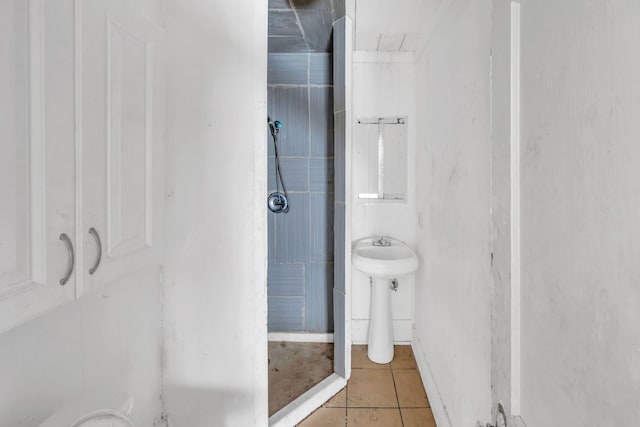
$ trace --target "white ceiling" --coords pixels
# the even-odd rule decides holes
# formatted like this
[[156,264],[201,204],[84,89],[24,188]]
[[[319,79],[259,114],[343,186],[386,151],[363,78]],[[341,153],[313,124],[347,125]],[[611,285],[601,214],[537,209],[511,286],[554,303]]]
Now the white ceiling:
[[438,18],[452,1],[448,0],[355,0],[355,40],[356,50],[375,51],[414,51],[419,49],[428,39]]

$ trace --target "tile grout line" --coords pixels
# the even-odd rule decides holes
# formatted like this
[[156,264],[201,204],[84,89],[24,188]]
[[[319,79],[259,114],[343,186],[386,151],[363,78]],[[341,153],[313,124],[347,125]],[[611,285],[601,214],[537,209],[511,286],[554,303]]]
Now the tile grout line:
[[[345,427],[348,427],[349,423],[349,406],[350,408],[349,401],[349,380],[350,382],[352,378],[350,378],[347,383],[346,397],[345,406],[346,413],[345,418]],[[353,354],[353,348],[352,350],[352,356]]]
[[[394,389],[398,406],[398,409],[400,417],[402,427],[404,427],[404,420],[403,420],[401,408],[395,379],[394,371],[391,361],[389,364],[389,368],[391,372],[394,386]],[[394,355],[395,353],[395,345],[394,347]]]
[[349,392],[349,387],[348,382],[347,380],[347,384],[345,387],[345,403],[344,422],[344,427],[348,427],[348,406],[349,406],[348,402]]
[[[377,409],[386,410],[399,409],[398,407],[388,406],[355,406],[349,408],[354,409],[359,409],[357,410],[366,409],[371,409],[375,410]],[[414,409],[419,409],[423,407],[403,407],[405,408]]]
[[[310,192],[311,188],[311,172],[310,168],[311,146],[311,96],[310,77],[311,57],[308,52],[306,55],[306,72],[307,112],[307,153],[306,157],[307,187],[306,193],[308,201],[308,215],[307,220],[309,225],[307,239],[307,245],[308,257],[307,262],[311,263],[313,242],[312,219],[313,215],[311,211],[311,196]],[[305,325],[307,325],[306,308],[308,303],[306,295],[307,287],[311,285],[307,281],[307,273],[305,270]],[[300,22],[297,12],[295,12],[299,24]],[[303,38],[306,44],[306,39],[303,31]]]
[[[388,368],[392,375],[392,379],[394,383],[394,390],[396,394],[396,399],[397,407],[366,406],[357,406],[353,407],[349,405],[349,392],[348,381],[345,387],[345,402],[344,407],[335,407],[335,409],[345,409],[344,415],[345,419],[344,427],[348,427],[349,417],[349,409],[366,410],[385,410],[398,409],[400,412],[401,427],[405,427],[402,411],[403,408],[419,409],[427,409],[430,413],[431,411],[430,405],[426,406],[416,406],[412,405],[402,406],[399,401],[399,397],[397,389],[397,385],[395,379],[395,369],[400,372],[417,371],[417,368],[406,367],[394,368],[393,367],[392,363],[388,363]],[[364,368],[354,368],[352,369],[359,370],[383,371],[387,369],[380,369]],[[322,405],[325,409],[326,406]]]

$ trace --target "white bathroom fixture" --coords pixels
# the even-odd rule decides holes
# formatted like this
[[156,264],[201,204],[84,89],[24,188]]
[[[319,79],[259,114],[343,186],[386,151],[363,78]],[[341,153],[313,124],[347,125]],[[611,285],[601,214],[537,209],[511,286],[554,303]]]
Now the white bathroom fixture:
[[418,259],[415,253],[405,244],[398,240],[385,237],[375,238],[369,237],[356,241],[353,247],[353,265],[359,270],[375,278],[379,278],[392,279],[402,275],[414,272],[418,266]]
[[133,398],[126,393],[109,391],[101,391],[87,394],[62,407],[43,422],[39,427],[135,427],[129,416],[133,408]]
[[370,322],[368,336],[368,358],[374,362],[382,364],[390,362],[393,358],[393,334],[391,310],[391,290],[397,290],[398,284],[397,277],[412,273],[417,269],[419,262],[418,258],[414,251],[398,239],[384,237],[367,237],[354,242],[352,250],[352,262],[355,268],[370,276],[371,287]]

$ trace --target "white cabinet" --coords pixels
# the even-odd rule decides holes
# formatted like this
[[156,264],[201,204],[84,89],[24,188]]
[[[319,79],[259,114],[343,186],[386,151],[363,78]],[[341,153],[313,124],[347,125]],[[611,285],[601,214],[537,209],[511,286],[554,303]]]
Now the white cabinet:
[[[116,2],[60,0],[8,0],[0,3],[0,119],[0,332],[79,296],[88,289],[102,285],[160,260],[161,223],[163,150],[159,125],[162,102],[155,51],[161,32],[157,26],[128,7],[115,7]],[[93,227],[102,239],[102,262],[92,275],[87,272],[97,261],[98,243],[87,231]],[[68,275],[68,281],[62,286],[60,280]]]
[[[83,2],[81,29],[83,35],[81,52],[82,108],[82,168],[83,230],[84,264],[82,284],[86,290],[113,280],[159,258],[159,205],[162,201],[162,153],[160,116],[163,110],[163,101],[158,79],[157,46],[162,30],[149,20],[112,0],[88,0]],[[98,235],[102,246],[102,260],[93,275],[88,270],[98,264]],[[92,234],[88,234],[91,227],[96,231]]]
[[76,276],[72,273],[64,287],[59,282],[70,269],[70,259],[64,242],[59,239],[63,232],[74,242],[76,218],[75,200],[74,71],[74,12],[73,1],[29,2],[22,0],[9,0],[0,3],[0,94],[0,194],[0,331],[10,327],[74,297]]

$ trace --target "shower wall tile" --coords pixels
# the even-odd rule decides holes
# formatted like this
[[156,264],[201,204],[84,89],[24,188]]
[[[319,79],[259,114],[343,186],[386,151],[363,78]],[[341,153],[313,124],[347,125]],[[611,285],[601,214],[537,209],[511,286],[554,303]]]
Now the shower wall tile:
[[312,53],[309,57],[309,83],[312,85],[331,85],[333,81],[333,75],[332,54]]
[[346,15],[346,9],[345,0],[335,0],[334,2],[335,12],[335,16],[336,20],[340,19]]
[[[305,192],[309,191],[309,158],[280,158],[280,167],[285,187],[287,191]],[[270,157],[268,160],[270,163],[268,171],[268,185],[269,191],[275,191],[277,186],[274,157]]]
[[308,54],[304,53],[292,54],[282,53],[270,53],[268,56],[268,85],[284,84],[297,85],[306,85],[308,82]]
[[305,306],[305,329],[308,331],[316,331],[321,332],[333,330],[333,306],[332,302],[333,284],[333,266],[329,263],[308,263],[306,269]]
[[335,134],[334,143],[334,174],[335,200],[341,202],[345,202],[346,180],[345,170],[346,164],[346,148],[345,144],[346,132],[345,113],[344,111],[336,113],[334,117]]
[[334,95],[334,111],[343,111],[345,108],[345,95],[346,73],[346,53],[345,49],[346,31],[346,18],[342,18],[333,24],[333,73]]
[[346,278],[345,273],[346,251],[346,244],[345,239],[346,233],[345,224],[346,208],[344,203],[336,202],[334,208],[334,238],[335,242],[334,247],[334,287],[344,293],[346,288],[345,286]]
[[310,49],[315,52],[331,52],[332,44],[332,33],[333,13],[325,11],[298,11],[297,14],[301,25],[304,29],[305,33],[304,37]]
[[297,37],[285,36],[269,36],[268,39],[268,53],[284,53],[288,54],[305,52],[309,52],[309,47],[305,40],[302,36]]
[[292,0],[294,7],[298,10],[321,11],[330,11],[333,9],[332,0]]
[[269,0],[268,3],[268,9],[284,9],[289,10],[292,8],[291,7],[288,0]]
[[276,10],[268,12],[268,36],[280,36],[303,37],[300,28],[297,23],[296,15],[292,10],[286,11],[282,10],[274,11]]
[[[275,251],[276,247],[275,234],[275,218],[277,214],[268,211],[267,213],[268,219],[267,217],[268,227],[268,261],[270,265],[275,260]],[[267,202],[267,198],[265,196],[265,203]]]
[[286,213],[277,214],[275,218],[275,231],[274,235],[275,241],[274,255],[273,260],[280,262],[304,262],[309,260],[309,193],[303,193],[295,194],[289,194],[289,211]]
[[268,297],[268,331],[273,332],[300,331],[305,329],[304,320],[305,299],[302,297]]
[[310,110],[312,119],[310,125],[310,153],[312,157],[333,157],[334,153],[333,116],[333,88],[329,87],[312,87],[310,90]]
[[[334,275],[333,256],[334,252],[333,231],[334,199],[334,152],[332,68],[331,56],[327,54],[269,54],[268,112],[271,119],[281,121],[283,125],[278,138],[278,150],[284,182],[289,195],[290,211],[285,214],[268,213],[269,243],[269,265],[268,286],[270,331],[300,331],[331,332],[333,328],[333,285]],[[267,130],[268,154],[268,185],[270,192],[276,188],[273,139]],[[287,39],[292,37],[279,37],[271,39]]]
[[305,292],[305,265],[301,263],[297,264],[287,263],[279,263],[273,262],[269,264],[268,273],[268,296],[304,296]]
[[314,192],[322,192],[326,193],[330,192],[333,193],[334,189],[334,172],[333,159],[323,158],[311,158],[309,161],[309,191]]
[[334,222],[334,200],[333,193],[310,193],[310,259],[314,262],[333,262],[334,246],[333,228]]
[[274,87],[272,92],[273,96],[269,103],[269,112],[271,119],[282,121],[282,127],[278,136],[278,150],[280,156],[291,156],[304,157],[309,155],[309,100],[307,87]]

